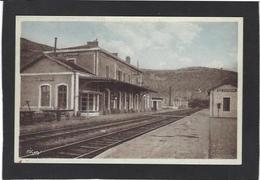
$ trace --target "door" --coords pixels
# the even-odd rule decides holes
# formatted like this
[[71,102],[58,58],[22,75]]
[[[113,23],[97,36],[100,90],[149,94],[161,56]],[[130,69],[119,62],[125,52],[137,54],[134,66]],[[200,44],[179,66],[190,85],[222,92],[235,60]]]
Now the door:
[[153,101],[153,110],[156,111],[157,111],[157,102],[155,101]]

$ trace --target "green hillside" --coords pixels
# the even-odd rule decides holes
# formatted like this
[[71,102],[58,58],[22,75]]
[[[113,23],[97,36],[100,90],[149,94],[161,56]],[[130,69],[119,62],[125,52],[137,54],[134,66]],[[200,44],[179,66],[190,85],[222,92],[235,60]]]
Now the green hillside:
[[20,41],[21,47],[20,45],[21,49],[21,60],[20,62],[21,68],[25,66],[27,64],[31,62],[37,58],[37,57],[41,56],[42,52],[45,51],[52,50],[53,48],[49,46],[37,43],[23,38],[22,37]]
[[207,90],[221,83],[225,79],[229,79],[230,81],[237,82],[237,73],[230,71],[204,67],[191,67],[187,68],[184,68],[176,70],[153,70],[143,69],[144,75],[144,85],[156,90],[159,93],[153,95],[163,97],[166,103],[168,102],[169,94],[169,87],[172,86],[172,98],[178,98],[180,97],[190,99],[200,99],[204,100],[209,98],[207,92]]

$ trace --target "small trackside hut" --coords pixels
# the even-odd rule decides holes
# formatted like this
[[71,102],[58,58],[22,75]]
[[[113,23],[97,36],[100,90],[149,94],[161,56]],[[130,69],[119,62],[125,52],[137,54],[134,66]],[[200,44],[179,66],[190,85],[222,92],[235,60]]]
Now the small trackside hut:
[[85,45],[81,46],[63,49],[55,49],[52,51],[46,51],[39,57],[21,69],[21,110],[27,109],[29,101],[31,110],[40,111],[44,109],[67,109],[72,111],[74,115],[90,116],[103,114],[147,111],[151,110],[150,99],[149,92],[155,92],[143,86],[143,74],[141,70],[131,64],[131,60],[129,56],[124,60],[119,57],[117,53],[111,53],[99,47],[97,39],[96,41],[89,42]]
[[162,109],[162,104],[163,98],[157,97],[152,97],[151,101],[152,103],[152,109],[153,111],[157,111]]
[[220,84],[216,86],[209,90],[210,100],[210,116],[213,117],[237,117],[237,85],[234,83],[226,81],[225,81]]

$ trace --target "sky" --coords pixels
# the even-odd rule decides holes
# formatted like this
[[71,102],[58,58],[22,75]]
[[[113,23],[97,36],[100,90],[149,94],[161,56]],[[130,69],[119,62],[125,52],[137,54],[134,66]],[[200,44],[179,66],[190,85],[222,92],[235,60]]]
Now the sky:
[[22,23],[21,36],[32,41],[52,46],[54,46],[54,37],[58,38],[57,48],[60,48],[83,45],[90,41],[98,39],[100,47],[109,51],[117,53],[123,60],[127,56],[131,56],[131,64],[137,65],[137,60],[140,68],[164,70],[175,69],[200,66],[205,67],[221,68],[234,71],[237,71],[237,67],[238,25],[236,22],[163,22],[159,21],[147,22],[74,22],[51,22],[27,21]]

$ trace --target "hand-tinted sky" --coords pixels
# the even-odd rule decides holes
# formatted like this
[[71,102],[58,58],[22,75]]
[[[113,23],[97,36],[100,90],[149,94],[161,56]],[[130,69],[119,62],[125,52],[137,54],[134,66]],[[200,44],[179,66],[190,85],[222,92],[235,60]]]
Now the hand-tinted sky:
[[193,66],[202,66],[227,69],[237,71],[237,46],[238,28],[237,23],[233,22],[155,22],[22,22],[22,37],[26,38],[33,41],[53,46],[54,42],[54,37],[58,37],[58,48],[82,45],[89,41],[98,39],[100,47],[112,52],[118,52],[120,57],[130,56],[132,64],[136,65],[138,60],[141,68],[158,69],[174,69]]

